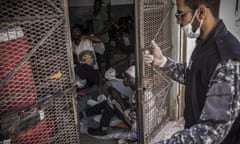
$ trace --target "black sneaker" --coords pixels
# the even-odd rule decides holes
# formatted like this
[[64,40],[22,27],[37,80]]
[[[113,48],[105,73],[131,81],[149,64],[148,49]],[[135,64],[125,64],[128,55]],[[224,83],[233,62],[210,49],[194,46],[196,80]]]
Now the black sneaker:
[[102,130],[101,127],[99,128],[90,128],[88,129],[88,133],[95,136],[103,136],[107,134],[107,132]]

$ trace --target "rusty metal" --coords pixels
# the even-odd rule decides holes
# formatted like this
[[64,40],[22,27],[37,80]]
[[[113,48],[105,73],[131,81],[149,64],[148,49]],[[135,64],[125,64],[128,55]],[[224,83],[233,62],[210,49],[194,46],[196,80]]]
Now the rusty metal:
[[[160,72],[158,68],[152,65],[144,64],[142,68],[143,68],[142,86],[144,90],[142,92],[143,94],[142,99],[143,103],[144,123],[143,121],[144,127],[144,134],[146,138],[146,143],[150,142],[153,137],[159,132],[165,123],[168,119],[168,106],[167,108],[168,102],[168,94],[171,86],[171,82],[165,75]],[[143,39],[144,42],[140,43],[140,47],[142,54],[145,49],[151,50],[151,41],[155,40],[163,52],[164,55],[171,57],[171,50],[172,46],[171,41],[171,12],[173,5],[171,0],[144,0],[144,5],[142,8],[143,13],[142,18],[144,22],[140,29],[142,29],[143,33],[139,39]]]
[[27,55],[23,57],[15,68],[7,75],[3,81],[1,81],[0,85],[0,89],[7,84],[10,79],[12,79],[12,78],[16,73],[22,66],[34,53],[45,41],[56,29],[61,23],[62,25],[62,21],[58,22],[57,22],[55,26],[49,30],[45,36],[37,43],[35,47],[31,49],[31,50]]
[[[66,17],[66,2],[62,0],[0,0],[0,56],[0,100],[1,104],[0,109],[0,118],[9,113],[18,112],[17,118],[21,118],[20,111],[29,107],[34,104],[36,100],[66,89],[72,86],[73,76],[73,63],[71,57],[70,43],[69,26],[68,20]],[[50,102],[50,105],[43,109],[38,108],[44,115],[43,119],[31,128],[25,128],[23,132],[11,136],[11,143],[23,144],[32,143],[59,143],[63,144],[68,143],[79,144],[79,137],[75,104],[74,92],[70,91],[56,98]],[[19,30],[23,34],[19,36]]]
[[144,13],[143,8],[144,4],[144,0],[135,0],[135,44],[136,62],[136,71],[137,75],[136,82],[137,89],[136,93],[137,111],[137,124],[138,142],[140,144],[145,144],[146,140],[144,125],[145,125],[144,122],[144,113],[143,100],[142,102],[143,97],[142,78],[142,73],[143,65],[141,51],[142,53],[141,49],[144,48],[144,41],[142,36],[143,32],[144,32],[142,28],[143,28]]

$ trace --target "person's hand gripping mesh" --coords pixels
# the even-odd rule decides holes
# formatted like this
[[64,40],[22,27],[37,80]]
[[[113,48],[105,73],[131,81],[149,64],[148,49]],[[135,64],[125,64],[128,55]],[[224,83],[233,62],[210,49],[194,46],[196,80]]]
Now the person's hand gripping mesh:
[[145,51],[144,58],[144,62],[148,64],[152,63],[157,66],[163,67],[167,61],[167,59],[163,54],[160,48],[156,43],[154,40],[151,41],[153,49],[152,51],[153,55],[152,53],[151,55],[149,51]]

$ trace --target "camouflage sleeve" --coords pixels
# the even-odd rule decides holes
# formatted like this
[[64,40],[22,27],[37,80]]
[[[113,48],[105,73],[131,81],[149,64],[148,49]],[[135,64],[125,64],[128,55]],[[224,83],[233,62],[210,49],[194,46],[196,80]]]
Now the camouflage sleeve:
[[183,84],[185,84],[186,74],[187,67],[186,63],[177,63],[173,60],[168,57],[167,63],[166,63],[164,67],[161,68],[162,71],[174,80]]
[[164,141],[158,142],[155,144],[201,144],[206,143],[217,144],[223,141],[237,117],[239,116],[240,112],[240,103],[239,86],[238,88],[240,78],[239,75],[239,65],[229,60],[229,61],[218,65],[212,78],[209,85],[209,89],[207,95],[206,101],[200,117],[200,123],[192,126],[191,128],[180,131],[174,134],[171,138]]

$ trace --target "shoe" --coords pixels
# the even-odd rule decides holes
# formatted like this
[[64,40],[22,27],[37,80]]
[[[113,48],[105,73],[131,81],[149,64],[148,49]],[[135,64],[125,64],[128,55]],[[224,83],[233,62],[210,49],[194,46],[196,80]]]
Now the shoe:
[[98,104],[99,102],[93,99],[89,99],[87,102],[87,104],[91,107],[92,107]]
[[81,79],[77,81],[74,83],[74,86],[78,86],[76,87],[80,89],[86,86],[87,82],[87,80],[85,79],[81,80]]
[[100,123],[102,116],[102,114],[98,114],[98,115],[93,116],[93,120],[99,123]]
[[98,96],[97,99],[99,103],[104,101],[108,99],[107,98],[104,94],[102,94]]
[[99,128],[90,128],[88,129],[88,133],[94,136],[103,136],[107,134],[107,132],[102,130],[101,127]]

